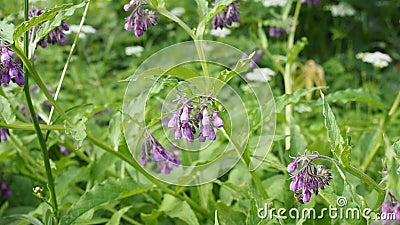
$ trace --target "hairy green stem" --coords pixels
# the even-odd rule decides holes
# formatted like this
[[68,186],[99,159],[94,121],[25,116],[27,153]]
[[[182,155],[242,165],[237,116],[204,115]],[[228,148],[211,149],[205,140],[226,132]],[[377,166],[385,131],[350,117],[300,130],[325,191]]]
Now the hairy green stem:
[[[288,60],[289,53],[291,49],[292,49],[294,45],[295,35],[297,25],[301,7],[301,1],[297,0],[296,6],[293,18],[293,23],[290,29],[289,34],[287,48],[287,60]],[[291,134],[290,129],[292,121],[292,105],[288,104],[285,108],[285,115],[286,121],[285,130],[285,134],[287,137],[285,139],[285,148],[286,150],[290,149],[291,138]],[[285,94],[289,94],[292,93],[293,89],[292,71],[292,62],[287,61],[285,66],[284,80]]]
[[382,203],[384,199],[386,193],[384,189],[379,186],[373,179],[360,170],[356,168],[353,166],[345,166],[340,166],[348,172],[360,179],[361,181],[370,186],[376,190],[378,194],[378,199],[374,207],[374,208],[378,208]]
[[157,179],[155,178],[150,174],[135,160],[118,151],[116,151],[112,148],[98,140],[89,134],[87,134],[87,139],[88,139],[95,145],[117,157],[126,162],[133,167],[142,174],[150,181],[166,193],[170,194],[180,199],[185,201],[194,209],[201,214],[212,221],[214,218],[208,211],[200,206],[194,201],[188,197],[187,196],[183,196],[177,193],[170,189],[163,183]]
[[[25,123],[20,123],[20,122],[9,124],[1,122],[0,123],[0,127],[2,127],[10,129],[14,129],[29,130],[35,130],[35,129],[34,125]],[[43,130],[65,130],[65,127],[62,125],[49,125],[39,124],[40,129]]]
[[[54,211],[55,219],[58,215],[58,206],[57,202],[55,189],[54,182],[51,169],[49,156],[46,144],[39,124],[32,102],[30,94],[29,81],[29,74],[25,65],[24,68],[25,82],[24,91],[28,107],[32,120],[38,139],[42,151],[44,166],[46,171],[47,179],[47,185],[49,189],[51,205]],[[28,54],[29,48],[28,32],[25,32],[24,37],[24,55]],[[24,11],[24,17],[25,21],[29,20],[28,12],[29,10],[29,0],[25,0]]]

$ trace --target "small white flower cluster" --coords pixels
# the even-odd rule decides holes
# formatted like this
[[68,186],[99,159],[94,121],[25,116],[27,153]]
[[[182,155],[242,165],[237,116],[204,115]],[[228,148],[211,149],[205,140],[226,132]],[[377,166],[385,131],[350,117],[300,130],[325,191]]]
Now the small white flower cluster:
[[346,3],[342,2],[338,3],[340,4],[334,5],[333,5],[327,8],[331,11],[331,14],[335,17],[340,17],[351,16],[355,15],[355,11],[353,7],[350,5]]
[[223,27],[222,29],[212,29],[210,32],[210,33],[212,36],[221,37],[223,38],[229,35],[230,33],[231,35],[231,30],[227,28]]
[[275,75],[275,72],[269,68],[257,68],[252,71],[246,74],[247,79],[254,81],[261,81],[266,82],[270,81],[273,76]]
[[[79,38],[83,39],[84,38],[86,37],[86,34],[92,34],[96,33],[96,29],[93,27],[89,25],[83,25],[80,33]],[[77,33],[79,30],[79,25],[70,25],[68,31],[64,31],[65,34]]]
[[263,3],[262,4],[266,7],[271,7],[278,6],[282,7],[286,5],[287,1],[288,0],[265,0],[261,2]]
[[361,59],[364,62],[372,64],[374,67],[381,68],[387,67],[392,60],[391,57],[387,54],[377,51],[376,52],[370,53],[369,52],[363,53],[358,53],[356,56],[357,59]]
[[125,53],[127,56],[134,55],[138,57],[140,57],[144,49],[142,46],[129,46],[125,48]]

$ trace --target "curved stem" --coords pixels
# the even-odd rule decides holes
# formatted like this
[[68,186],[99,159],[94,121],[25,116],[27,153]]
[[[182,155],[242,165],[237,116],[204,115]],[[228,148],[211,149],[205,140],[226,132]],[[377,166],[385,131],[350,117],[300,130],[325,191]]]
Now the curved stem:
[[[24,93],[26,98],[27,104],[32,120],[38,139],[42,151],[44,166],[46,171],[47,179],[47,184],[49,189],[51,204],[52,208],[53,208],[56,219],[58,215],[58,206],[57,202],[55,189],[54,182],[51,169],[49,156],[46,144],[40,127],[36,115],[32,102],[30,94],[29,85],[29,74],[24,63],[24,70],[25,80]],[[25,51],[24,57],[28,53],[29,47],[28,32],[25,32],[24,37],[24,53]],[[29,18],[28,16],[29,4],[29,0],[25,0],[25,4],[24,17],[26,22]]]
[[[290,30],[288,39],[287,50],[288,54],[293,47],[294,45],[295,34],[301,7],[301,1],[297,0],[295,11],[293,18],[293,23]],[[285,148],[286,150],[290,149],[291,135],[290,129],[292,121],[292,105],[288,104],[285,108],[285,119],[286,117],[285,135],[287,136],[285,140]],[[293,84],[291,71],[292,69],[292,63],[288,61],[287,61],[285,67],[284,80],[285,94],[288,94],[292,93]],[[287,54],[287,59],[289,58],[288,56]]]

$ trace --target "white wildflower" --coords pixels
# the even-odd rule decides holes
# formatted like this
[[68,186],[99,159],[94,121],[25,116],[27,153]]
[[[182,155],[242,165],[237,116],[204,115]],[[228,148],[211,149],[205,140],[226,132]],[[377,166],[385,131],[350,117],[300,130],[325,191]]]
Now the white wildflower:
[[357,59],[361,59],[364,62],[372,64],[374,67],[381,68],[387,67],[392,60],[390,56],[387,54],[377,51],[376,52],[370,53],[369,52],[365,53],[358,53],[356,56]]
[[275,72],[269,68],[257,68],[252,71],[246,74],[245,76],[246,76],[248,80],[257,81],[262,81],[266,82],[270,80],[275,74]]
[[176,7],[174,8],[170,11],[173,15],[174,15],[178,17],[184,14],[185,12],[185,8],[181,7]]
[[[86,34],[92,34],[96,32],[96,29],[93,27],[89,25],[83,25],[81,31],[80,35],[78,36],[81,38],[85,38],[86,36]],[[68,31],[64,31],[65,34],[77,33],[79,30],[80,25],[70,25]]]
[[265,0],[261,3],[266,7],[271,7],[278,6],[282,7],[286,5],[287,1],[288,0]]
[[134,55],[138,57],[140,57],[144,49],[142,46],[130,46],[125,48],[125,53],[127,56]]
[[231,33],[231,30],[227,28],[223,27],[223,29],[219,29],[215,30],[213,28],[210,32],[210,33],[212,36],[221,37],[225,37]]
[[336,17],[340,17],[351,16],[355,15],[355,11],[353,7],[350,5],[346,3],[342,2],[338,3],[340,4],[330,6],[329,8],[331,12],[332,15]]

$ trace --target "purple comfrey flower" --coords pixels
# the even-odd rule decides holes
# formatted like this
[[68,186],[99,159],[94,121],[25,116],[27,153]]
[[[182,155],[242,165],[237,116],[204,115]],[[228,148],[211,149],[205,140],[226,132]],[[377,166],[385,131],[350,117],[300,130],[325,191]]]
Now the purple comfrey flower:
[[9,135],[9,130],[5,128],[0,128],[0,142],[3,142],[8,140],[7,135]]
[[390,225],[399,224],[400,220],[400,204],[392,194],[387,190],[386,194],[385,199],[381,207],[381,218],[380,222],[384,225]]
[[287,170],[289,173],[293,173],[298,169],[296,173],[291,175],[292,182],[290,184],[290,190],[296,194],[300,193],[301,199],[297,199],[302,203],[309,202],[311,197],[311,190],[317,196],[320,188],[322,191],[332,178],[331,177],[331,172],[326,168],[322,165],[317,165],[313,163],[313,160],[320,158],[323,158],[316,152],[308,156],[306,153],[298,157],[295,157],[292,162],[288,165]]
[[[212,20],[213,28],[215,30],[219,28],[221,29],[226,25],[232,25],[233,22],[235,22],[239,21],[239,13],[237,5],[239,2],[240,1],[235,1],[228,5],[216,15],[214,16]],[[219,1],[217,0],[214,2],[216,3]]]
[[316,5],[316,6],[320,4],[320,1],[318,0],[301,0],[302,3],[307,3],[310,8],[312,5]]
[[216,135],[210,119],[210,117],[208,113],[208,109],[205,107],[203,111],[203,115],[201,125],[201,132],[200,130],[201,139],[199,136],[199,140],[201,141],[206,138],[208,137],[209,140],[214,140],[216,139]]
[[[60,45],[65,45],[66,43],[66,39],[65,34],[62,32],[70,30],[68,24],[64,21],[62,21],[60,26],[51,31],[48,35],[40,40],[38,44],[43,48],[46,48],[48,44],[54,45],[58,43],[60,43]],[[32,18],[40,15],[44,13],[46,11],[43,9],[39,9],[35,7],[33,7],[29,9],[29,17]],[[42,24],[38,24],[33,28],[31,30],[32,36],[35,37],[36,33],[36,32]]]
[[193,122],[191,118],[191,112],[193,108],[193,106],[188,103],[184,103],[182,107],[180,107],[178,111],[174,113],[168,123],[168,127],[174,129],[174,133],[175,139],[180,139],[183,137],[182,136],[186,138],[188,142],[193,142],[194,140],[194,134],[196,130],[195,129],[193,125]]
[[269,30],[269,36],[272,37],[276,37],[278,38],[286,34],[287,33],[286,29],[285,29],[281,27],[270,27]]
[[159,169],[160,169],[161,173],[167,174],[171,172],[171,171],[174,166],[178,166],[180,165],[180,161],[178,157],[179,153],[178,151],[174,151],[171,153],[166,150],[154,137],[147,129],[146,134],[146,136],[144,141],[142,144],[142,149],[140,162],[143,166],[147,165],[147,158],[150,157],[152,162],[156,162]]
[[3,84],[9,84],[10,80],[16,83],[20,86],[22,86],[25,84],[25,80],[23,75],[22,66],[22,61],[16,56],[15,52],[11,50],[8,46],[1,46],[0,49],[0,70],[1,74],[0,85]]
[[7,199],[12,195],[12,191],[11,190],[8,186],[5,180],[2,180],[0,183],[0,195],[1,201],[5,201]]
[[70,155],[71,153],[71,151],[66,147],[62,145],[59,146],[60,152],[61,152],[65,155]]
[[153,26],[157,25],[158,14],[153,10],[147,9],[143,9],[143,5],[144,6],[149,4],[145,1],[143,0],[131,0],[129,3],[124,5],[124,9],[125,11],[129,11],[133,9],[136,4],[136,7],[128,17],[127,16],[126,22],[124,26],[125,30],[129,31],[133,29],[135,34],[135,36],[139,37],[143,35],[145,31],[149,29],[151,24]]

